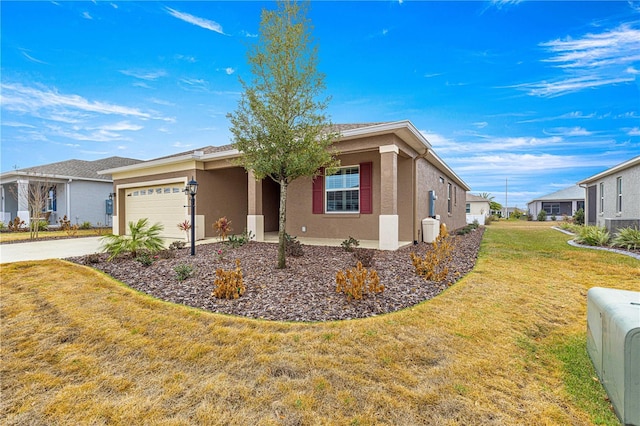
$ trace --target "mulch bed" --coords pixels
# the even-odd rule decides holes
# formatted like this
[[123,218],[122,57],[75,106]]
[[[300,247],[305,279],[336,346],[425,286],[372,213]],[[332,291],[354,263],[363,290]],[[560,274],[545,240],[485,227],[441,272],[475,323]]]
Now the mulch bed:
[[[346,295],[336,292],[336,272],[355,267],[356,260],[353,255],[340,247],[304,246],[304,255],[300,257],[287,257],[287,269],[276,269],[277,244],[251,242],[237,249],[218,243],[197,246],[195,256],[190,256],[190,248],[161,253],[151,266],[145,266],[131,257],[120,257],[108,263],[106,254],[78,257],[69,260],[101,270],[135,289],[163,300],[225,314],[280,321],[326,321],[368,317],[388,313],[412,306],[437,295],[470,271],[475,265],[484,229],[480,228],[465,235],[451,237],[455,247],[447,278],[441,282],[426,281],[415,273],[410,257],[411,252],[423,256],[433,245],[423,243],[393,251],[375,251],[372,268],[376,270],[385,289],[382,293],[367,295],[361,300],[347,300]],[[238,300],[219,299],[212,296],[216,268],[235,269],[235,259],[240,259],[246,291]],[[191,265],[194,270],[193,276],[179,283],[174,268],[179,265]]]

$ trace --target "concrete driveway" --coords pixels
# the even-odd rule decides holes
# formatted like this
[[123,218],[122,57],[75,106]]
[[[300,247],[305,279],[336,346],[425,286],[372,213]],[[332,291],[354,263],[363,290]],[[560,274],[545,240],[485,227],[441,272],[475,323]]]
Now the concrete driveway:
[[18,243],[8,244],[0,244],[0,263],[6,263],[30,260],[40,260],[56,258],[64,258],[95,253],[100,251],[100,237],[84,237],[77,238]]

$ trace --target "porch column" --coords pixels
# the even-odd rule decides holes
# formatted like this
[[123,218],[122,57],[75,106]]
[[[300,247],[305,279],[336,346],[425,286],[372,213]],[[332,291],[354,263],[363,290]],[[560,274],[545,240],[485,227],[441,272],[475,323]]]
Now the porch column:
[[30,224],[29,201],[29,180],[24,180],[20,179],[16,181],[17,191],[17,200],[18,206],[16,215],[28,225]]
[[247,226],[247,232],[251,232],[253,234],[255,241],[264,242],[264,218],[262,208],[263,203],[262,198],[262,180],[257,180],[253,172],[249,170],[248,175],[248,203]]
[[381,190],[380,201],[381,199],[379,222],[379,249],[384,250],[396,250],[399,246],[398,240],[399,234],[399,220],[397,212],[397,158],[399,151],[398,147],[394,145],[386,145],[379,148],[381,159]]

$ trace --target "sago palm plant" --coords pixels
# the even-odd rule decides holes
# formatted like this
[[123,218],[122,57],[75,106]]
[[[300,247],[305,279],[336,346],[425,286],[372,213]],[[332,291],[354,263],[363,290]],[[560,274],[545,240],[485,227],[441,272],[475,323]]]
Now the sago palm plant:
[[156,252],[164,248],[164,240],[159,236],[164,227],[159,223],[149,226],[147,218],[143,218],[135,222],[128,222],[129,231],[128,235],[107,235],[101,239],[103,251],[110,253],[109,261],[121,254],[129,253],[135,258],[140,251]]

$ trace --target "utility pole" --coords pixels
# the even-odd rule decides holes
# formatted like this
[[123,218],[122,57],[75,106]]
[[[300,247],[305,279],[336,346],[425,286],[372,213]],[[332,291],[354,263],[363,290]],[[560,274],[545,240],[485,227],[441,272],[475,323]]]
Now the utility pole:
[[505,178],[505,218],[508,219],[508,178]]

